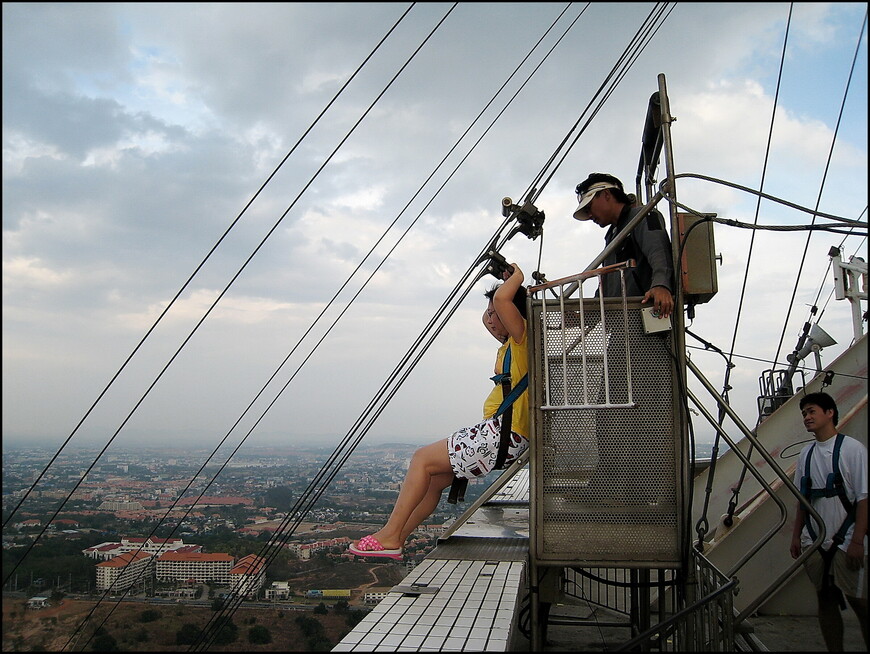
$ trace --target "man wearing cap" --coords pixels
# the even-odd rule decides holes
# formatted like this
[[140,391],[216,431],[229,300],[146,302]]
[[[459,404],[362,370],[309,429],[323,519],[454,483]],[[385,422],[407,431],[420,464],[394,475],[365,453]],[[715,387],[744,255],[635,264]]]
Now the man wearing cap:
[[[604,407],[616,397],[626,400],[629,378],[623,344],[615,338],[606,349],[608,384],[600,386],[598,401],[602,406],[593,411],[597,443],[598,463],[586,489],[592,502],[642,505],[658,503],[658,486],[644,482],[643,466],[638,466],[640,459],[632,449],[644,436],[650,416],[631,408]],[[657,211],[651,211],[602,263],[606,266],[634,259],[637,266],[628,270],[624,276],[627,297],[643,297],[642,303],[651,303],[656,313],[664,319],[674,311],[672,250],[662,217]],[[577,186],[579,205],[573,216],[579,220],[589,220],[606,229],[605,242],[609,246],[642,209],[634,206],[634,198],[625,193],[621,181],[610,174],[594,173]],[[618,272],[601,276],[598,294],[608,297],[619,297],[622,293],[622,284]]]
[[[652,302],[656,313],[663,318],[669,317],[674,308],[673,289],[673,269],[670,242],[660,214],[654,209],[602,264],[609,265],[635,258],[637,265],[626,277],[626,295],[631,296],[643,296],[643,303]],[[601,173],[593,173],[576,187],[579,205],[573,215],[576,220],[591,220],[599,226],[608,228],[604,243],[609,244],[641,208],[633,206],[632,197],[625,194],[621,181],[612,175]],[[606,297],[621,296],[621,287],[618,275],[603,275],[601,293]]]

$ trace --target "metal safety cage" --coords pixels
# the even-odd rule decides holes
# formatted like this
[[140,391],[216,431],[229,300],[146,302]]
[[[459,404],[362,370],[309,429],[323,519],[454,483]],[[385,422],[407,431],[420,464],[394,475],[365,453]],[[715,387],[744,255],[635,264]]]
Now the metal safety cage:
[[[624,297],[614,298],[583,298],[583,282],[604,274],[623,274],[630,262],[530,288],[528,319],[531,432],[530,464],[531,556],[538,565],[649,568],[680,568],[682,523],[681,470],[685,465],[677,425],[677,382],[669,329],[651,332],[639,298]],[[579,281],[580,293],[570,298]]]

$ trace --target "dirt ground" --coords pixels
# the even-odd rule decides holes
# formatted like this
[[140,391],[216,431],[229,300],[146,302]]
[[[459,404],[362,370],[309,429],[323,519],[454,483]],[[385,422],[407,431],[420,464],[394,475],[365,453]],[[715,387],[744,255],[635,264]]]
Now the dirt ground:
[[[176,604],[158,604],[126,601],[116,604],[105,603],[93,611],[96,602],[66,599],[57,606],[35,610],[26,608],[26,600],[3,598],[3,652],[43,650],[52,651],[80,649],[100,624],[116,640],[119,651],[188,651],[190,644],[176,645],[176,635],[184,624],[191,623],[203,629],[214,614],[210,608]],[[325,637],[333,646],[351,629],[344,614],[330,609],[327,615],[316,615],[309,611],[297,611],[271,608],[259,609],[240,608],[231,616],[238,629],[238,640],[231,645],[213,645],[208,648],[219,651],[310,651],[308,638],[296,622],[296,617],[303,616],[316,619],[323,627]],[[255,625],[267,627],[273,642],[263,645],[250,644],[247,633]],[[141,622],[142,614],[147,610],[159,611],[160,616],[156,621]],[[70,639],[78,629],[77,642],[70,644]],[[103,621],[111,608],[115,608],[107,620]],[[92,641],[85,649],[91,650]]]
[[[210,607],[175,603],[156,603],[137,601],[104,601],[98,607],[95,601],[64,599],[60,604],[41,609],[27,609],[24,597],[3,596],[2,651],[54,651],[80,649],[101,624],[122,651],[187,651],[190,645],[176,645],[176,635],[184,624],[193,624],[201,628],[205,627],[214,614]],[[334,646],[352,628],[346,613],[335,611],[327,600],[329,610],[326,615],[316,615],[311,610],[297,611],[276,605],[268,608],[240,608],[231,616],[238,629],[238,640],[229,646],[212,645],[208,648],[220,651],[311,651],[311,634],[305,634],[295,620],[300,616],[315,618],[322,625],[325,638]],[[361,606],[364,592],[368,587],[389,587],[399,583],[406,573],[404,567],[393,563],[375,564],[359,562],[342,562],[311,570],[294,580],[299,587],[322,589],[352,588],[351,610]],[[273,642],[263,645],[251,644],[247,636],[252,626],[263,626],[269,630]],[[160,612],[157,620],[142,622],[142,613],[149,610]],[[69,643],[74,636],[78,642]],[[92,641],[85,649],[91,650]]]

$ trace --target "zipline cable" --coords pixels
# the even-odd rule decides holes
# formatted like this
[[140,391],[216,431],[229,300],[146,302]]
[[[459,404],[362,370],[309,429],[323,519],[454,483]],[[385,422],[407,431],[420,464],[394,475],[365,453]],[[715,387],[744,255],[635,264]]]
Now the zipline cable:
[[[382,402],[363,430],[356,438],[355,444],[344,453],[338,466],[327,476],[325,471],[329,463],[321,469],[321,473],[312,483],[276,531],[270,541],[261,551],[260,556],[266,555],[265,567],[269,565],[279,551],[278,545],[285,543],[308,511],[320,497],[343,464],[348,458],[401,385],[419,361],[459,304],[455,304],[454,308],[430,338],[426,345],[390,392],[386,400]],[[194,647],[202,645],[204,641],[211,642],[229,621],[242,600],[241,593],[223,606],[220,613],[214,614],[202,634],[202,638]],[[307,508],[300,512],[298,507],[300,502],[312,497]],[[292,516],[296,516],[296,521],[289,533],[284,532]],[[342,443],[347,443],[350,436],[356,428],[356,424]],[[337,456],[343,446],[342,444],[332,456]],[[312,490],[315,486],[323,482],[317,491]],[[270,556],[266,553],[271,547],[274,551]],[[395,378],[399,368],[397,368],[390,380]],[[467,289],[462,296],[463,299],[471,289]],[[385,392],[389,381],[381,389]],[[206,634],[211,627],[211,635]],[[369,409],[375,405],[371,403]]]
[[[853,76],[858,56],[862,43],[868,16],[867,12],[865,12],[850,69],[831,142],[825,167],[816,201],[816,210],[820,205],[837,138]],[[794,286],[791,301],[788,308],[776,354],[774,358],[778,359],[784,340],[788,322],[798,287],[801,272],[805,262],[811,237],[811,232],[807,238]],[[816,215],[814,214],[812,223],[815,223]]]
[[[230,604],[225,604],[221,613],[213,615],[213,620],[209,621],[212,628],[212,638],[214,638],[219,631],[223,624],[227,623],[226,613],[230,613],[232,615],[241,602],[241,598],[235,598],[234,602],[231,598]],[[270,547],[271,547],[276,540],[276,537],[280,536],[283,532],[287,522],[288,522],[290,517],[296,513],[296,508],[288,515],[288,517],[275,533],[275,536],[271,539],[269,544],[261,551],[261,555]],[[338,469],[336,469],[331,476],[327,481],[325,485],[323,485],[317,493],[314,499],[314,503],[316,500],[324,491],[332,477],[336,474]],[[366,431],[384,408],[385,408],[386,404],[385,402],[381,406],[373,419],[369,422],[368,427],[364,430]],[[311,490],[316,483],[319,483],[321,479],[319,478],[314,480],[306,492],[306,495],[311,492]],[[392,396],[393,392],[394,393],[398,390],[398,386],[394,388],[387,400],[387,403]],[[415,366],[417,361],[419,361],[419,359],[425,352],[425,348],[418,356],[414,364]],[[347,459],[352,451],[352,449],[347,453],[345,454],[342,462]],[[402,382],[406,378],[409,373],[410,375],[410,369],[405,372]],[[297,525],[301,521],[304,514],[302,516],[298,517],[297,521]],[[338,450],[333,454],[335,455],[340,451],[342,446],[340,446]],[[289,537],[289,534],[284,537],[285,542]],[[326,468],[325,467],[321,471],[321,476]],[[347,442],[348,437],[346,437],[344,442]],[[363,436],[359,436],[357,442],[358,443],[360,438]],[[382,390],[387,387],[386,386],[381,388]],[[208,637],[204,635],[203,637],[207,639]],[[266,565],[268,566],[269,562],[267,561]],[[430,338],[429,345],[432,341]],[[441,326],[443,327],[444,322]],[[233,604],[236,606],[231,606]],[[440,331],[440,327],[438,331]],[[428,344],[426,347],[428,348]],[[370,407],[372,406],[370,403]]]
[[[865,13],[843,96],[822,179],[817,197],[815,210],[811,222],[815,224],[825,184],[849,90],[864,32],[867,17]],[[804,249],[796,275],[792,295],[789,301],[781,334],[774,360],[778,360],[791,314],[813,231],[809,228]],[[790,4],[786,35],[783,45],[781,61],[773,110],[765,155],[764,166],[760,189],[763,187],[772,137],[774,119],[776,112],[776,101],[779,94],[788,37],[788,27],[791,21],[793,4]],[[745,464],[741,469],[737,482],[733,487],[727,510],[726,525],[733,520],[733,515],[738,505],[740,491],[749,471]],[[744,276],[744,284],[737,313],[735,327],[732,337],[731,352],[734,350],[747,280],[749,272],[748,260]],[[810,329],[810,324],[808,320],[804,326],[804,330],[796,349],[800,348]],[[715,458],[712,458],[708,476],[711,480],[715,472]],[[719,411],[719,426],[724,422],[725,410],[720,404]],[[727,392],[731,368],[730,361],[726,371],[725,387]],[[701,529],[705,523],[698,521],[699,544],[703,542]],[[756,223],[761,200],[759,193],[756,209]],[[718,449],[719,435],[717,430],[714,452]],[[750,261],[755,232],[753,231],[750,246]],[[754,445],[750,444],[747,456],[751,454]],[[706,520],[706,510],[702,515],[702,520]],[[814,305],[810,313],[817,309]],[[707,489],[712,490],[709,483]],[[760,414],[758,420],[759,424],[761,420]]]
[[[265,559],[266,568],[277,555],[310,508],[322,494],[398,389],[425,353],[429,346],[470,291],[471,285],[463,291],[460,290],[479,263],[474,263],[433,316],[424,330],[380,388],[330,457],[295,503],[258,556]],[[219,612],[214,613],[204,628],[200,640],[191,647],[192,652],[202,645],[207,647],[242,602],[243,598],[241,593],[232,596]],[[421,348],[425,335],[433,332],[425,346]],[[499,231],[503,231],[511,219],[506,219]],[[287,527],[293,520],[293,529],[285,533]],[[481,257],[486,251],[485,247],[481,252]],[[451,301],[454,305],[447,311]],[[413,353],[419,349],[415,359]],[[436,327],[439,319],[441,324]],[[327,470],[332,465],[332,471]]]
[[[327,306],[315,320],[315,325],[329,307],[376,248],[383,240],[396,222],[428,183],[450,155],[458,146],[474,125],[518,71],[560,19],[570,5],[568,5],[551,25],[506,81],[502,85],[492,98],[442,160],[425,181],[400,213],[383,234],[333,297]],[[215,474],[201,493],[198,499],[202,498],[247,438],[256,427],[278,398],[292,381],[307,361],[352,304],[375,274],[404,238],[420,217],[448,183],[444,182],[426,206],[408,227],[403,234],[362,286],[318,342],[302,363],[298,367],[279,393],[231,454],[226,461]],[[151,532],[152,536],[171,512],[218,450],[247,413],[277,375],[304,339],[314,326],[313,323],[273,374],[226,435],[212,454],[202,465],[199,470],[189,482],[187,486],[169,508],[164,516]],[[519,93],[537,69],[537,67],[523,85],[512,97],[471,149],[453,171],[447,181],[451,178],[479,144]],[[171,531],[170,538],[178,527],[186,518],[197,502],[194,502]],[[545,56],[545,60],[553,50]],[[121,599],[127,594],[126,590]],[[105,616],[104,623],[109,616]]]
[[[481,136],[478,140],[477,144],[474,145],[476,146],[482,140],[483,136]],[[503,108],[502,110],[499,114],[499,118],[503,112],[504,114],[505,109],[507,108],[506,106],[504,110]],[[470,151],[465,157],[465,159],[463,159],[463,163],[471,153]],[[489,128],[488,127],[487,132],[491,129],[492,125],[492,123]],[[326,335],[324,335],[321,339],[320,343],[321,341],[322,343],[323,337],[324,339]],[[214,481],[214,477],[210,483],[209,481],[209,485]],[[358,296],[359,292],[363,289],[360,289],[357,293]],[[229,463],[229,458],[226,463],[224,465],[227,463]],[[533,50],[537,48],[537,46],[534,47]],[[514,95],[514,99],[516,96],[516,92]],[[313,352],[313,350],[311,354],[309,354],[309,358]],[[434,200],[434,196],[433,198],[430,202],[430,204],[432,200]],[[407,231],[409,230],[406,230],[405,234],[407,234]],[[230,457],[231,459],[233,455],[230,455]],[[441,186],[442,190],[444,185]],[[456,171],[454,169],[454,175]],[[395,245],[393,249],[395,249],[396,246]],[[372,273],[372,277],[374,275],[374,273]],[[494,125],[495,121],[495,119],[493,122]],[[347,308],[347,306],[345,309],[346,312]],[[238,446],[236,449],[237,452],[238,448]],[[549,32],[550,30],[548,29],[547,31]],[[484,137],[486,133],[485,131],[484,135]],[[369,281],[371,278],[371,277],[369,277]],[[345,312],[342,312],[342,316],[343,314]],[[285,385],[285,390],[286,388],[286,383]],[[554,23],[553,25],[555,25],[555,20]],[[247,434],[250,435],[250,432]],[[238,445],[241,446],[241,443]],[[277,396],[275,399],[277,400]],[[551,28],[549,29],[552,29],[552,25]],[[546,56],[549,56],[549,52],[548,55]],[[252,430],[250,431],[253,431],[253,427]],[[528,58],[528,57],[529,56],[525,57]],[[512,74],[511,78],[513,76]],[[525,86],[525,85],[526,84],[522,85]],[[510,104],[510,103],[511,102],[507,103]],[[410,229],[410,228],[411,227],[407,228]],[[399,243],[395,244],[398,245],[398,244]],[[247,437],[248,436],[244,437],[247,438]],[[540,39],[539,42],[540,44]],[[513,98],[511,101],[512,102]],[[457,168],[458,170],[458,165]],[[445,184],[446,186],[446,181]],[[440,188],[439,191],[440,193]],[[421,214],[422,216],[422,211]],[[331,326],[330,329],[331,331]],[[297,371],[298,373],[298,368]],[[295,377],[295,372],[294,375]],[[292,382],[292,377],[291,380]],[[288,383],[289,385],[289,380]],[[261,418],[262,420],[262,415]],[[203,493],[205,492],[204,490]],[[173,532],[174,534],[174,529]],[[222,467],[221,469],[223,469]],[[564,14],[564,11],[563,12]],[[558,22],[558,19],[557,20]],[[542,38],[543,40],[543,37]],[[552,53],[552,50],[551,51]],[[528,80],[527,81],[528,83]],[[497,118],[496,119],[497,121]],[[446,160],[446,157],[445,158]],[[451,176],[452,178],[452,175]],[[430,177],[431,179],[431,176]],[[419,194],[419,191],[418,192]],[[428,205],[427,206],[428,208]],[[425,212],[425,209],[424,210]],[[418,217],[419,219],[419,216]],[[415,221],[416,223],[416,220]],[[413,226],[413,223],[412,224]],[[307,359],[306,360],[307,362]],[[304,365],[304,362],[303,363]],[[283,390],[282,391],[283,393]],[[274,401],[273,402],[274,404]],[[267,410],[268,412],[268,409]],[[259,423],[259,420],[258,421]],[[255,426],[256,428],[256,425]]]
[[[622,53],[608,75],[604,79],[574,124],[570,129],[530,186],[531,189],[538,189],[547,170],[553,163],[559,153],[568,141],[583,119],[585,115],[616,73],[617,69],[622,65],[623,60],[628,57],[628,53],[632,48],[643,28],[642,24]],[[609,96],[609,91],[596,107],[594,111],[563,156],[559,163],[553,170],[545,183],[541,187],[541,192],[558,169],[579,138],[584,132],[600,108]],[[649,19],[655,9],[654,7],[645,20],[644,25]],[[535,197],[540,196],[539,191]]]
[[347,87],[411,10],[417,2],[413,2],[346,81],[262,184],[191,274],[112,377],[60,447],[21,498],[3,524],[4,529],[36,486],[104,396],[166,314],[179,298],[214,252],[285,163]]
[[[532,200],[539,197],[598,113],[644,50],[663,23],[670,16],[673,6],[662,19],[664,11],[669,3],[657,3],[637,31],[599,87],[575,123],[571,128],[530,187],[535,190]],[[578,127],[597,98],[597,103],[594,109],[558,162],[550,172],[545,181],[541,183],[549,167],[555,160],[558,154]]]
[[[675,173],[675,179],[686,178],[697,179],[725,186],[751,194],[754,194],[782,205],[817,217],[861,228],[867,228],[869,223],[858,220],[821,212],[745,186],[719,178],[691,172]],[[670,202],[674,202],[677,206],[691,212],[695,215],[703,217],[704,215],[675,201],[668,195],[667,190],[663,188],[662,193]],[[716,222],[722,222],[727,224],[728,220],[716,218]],[[773,225],[768,228],[773,229]]]
[[[781,52],[780,62],[775,91],[773,100],[759,190],[763,190],[772,145],[773,129],[775,123],[779,94],[781,87],[790,26],[793,12],[793,3],[790,3]],[[721,437],[720,432],[716,429],[710,465],[707,473],[708,481],[701,516],[695,525],[698,536],[698,545],[702,544],[709,529],[708,512],[720,441]],[[756,231],[752,229],[743,280],[736,313],[730,351],[734,352],[745,298],[755,241]],[[726,360],[722,394],[725,404],[729,403],[730,379],[732,371],[735,365],[729,356]],[[727,414],[723,406],[719,406],[717,421],[721,429]],[[758,223],[762,198],[757,195],[754,223]],[[735,507],[738,490],[734,495]]]
[[98,455],[94,461],[52,517],[54,519],[99,459],[123,428],[181,351],[242,273],[250,262],[275,231],[290,211],[364,119],[408,65],[425,43],[455,8],[458,3],[454,3],[445,15],[423,42],[400,69],[352,127],[326,159],[288,207],[245,261],[204,314],[151,384]]
[[[183,348],[238,277],[266,241],[274,232],[299,199],[322,171],[371,110],[410,63],[419,51],[455,8],[458,3],[454,3],[448,11],[375,99],[331,153],[275,224],[262,240],[200,320],[151,385],[97,457],[99,459],[132,415]],[[83,480],[79,480],[76,486],[58,510],[59,512]],[[91,466],[95,465],[96,460]]]
[[[222,625],[226,623],[225,615],[228,611],[230,614],[234,613],[235,609],[239,606],[241,602],[241,598],[236,598],[234,603],[231,599],[231,605],[233,602],[236,606],[232,607],[227,604],[224,605],[223,610],[220,615],[216,614],[212,616],[215,620],[210,621],[212,628],[212,639],[216,634],[220,630],[221,626],[214,626],[219,623]],[[295,507],[288,516],[288,517],[275,533],[272,539],[270,539],[270,543],[261,551],[261,556],[276,540],[275,536],[279,536],[283,533],[285,527],[287,522],[289,521],[289,517],[295,514],[297,510]],[[326,484],[320,488],[315,497],[314,502],[324,491],[332,477],[336,474],[338,469],[336,469],[332,474],[330,478],[328,479]],[[324,473],[326,466],[321,470],[321,476],[313,481],[309,488],[306,492],[306,495],[311,492],[311,490],[316,484],[320,482]],[[369,422],[367,428],[366,426],[365,432],[372,425],[374,421],[380,413],[385,407],[387,403],[383,403],[373,419]],[[406,371],[403,376],[402,381],[407,377],[413,367]],[[425,352],[425,348],[418,356],[414,363],[414,366],[419,359]],[[398,385],[397,387],[393,389],[393,390],[388,398],[387,402],[398,389]],[[352,451],[352,449],[347,453],[345,454],[342,462],[347,459]],[[340,446],[334,454],[335,457],[343,446]],[[297,526],[300,521],[304,515],[300,516],[297,520]],[[285,542],[289,537],[289,534],[284,537]],[[343,442],[347,442],[349,435],[348,435]],[[443,328],[443,322],[442,325],[438,330],[440,333],[440,329]],[[362,436],[359,436],[357,442],[358,443]],[[433,341],[430,338],[429,345]],[[386,387],[386,384],[382,389],[383,391]],[[370,408],[374,405],[370,404]],[[328,461],[327,466],[330,465]],[[407,361],[407,355],[405,360]],[[268,566],[268,560],[266,564]],[[467,293],[469,291],[466,291],[466,295]],[[428,343],[426,347],[428,347]],[[451,314],[452,316],[452,311]],[[437,331],[436,334],[437,336]],[[365,431],[363,434],[364,435]],[[297,504],[298,506],[298,501]],[[200,644],[202,643],[197,643]]]
[[[294,531],[296,527],[310,508],[317,500],[327,487],[329,483],[352,452],[356,445],[343,455],[338,466],[327,479],[325,484],[321,486],[319,491],[317,491],[313,501],[309,503],[308,508],[304,509],[300,515],[298,507],[302,500],[307,499],[313,491],[314,486],[322,481],[324,477],[326,469],[339,454],[345,443],[347,443],[351,435],[359,426],[361,421],[369,411],[374,410],[375,402],[381,397],[383,397],[383,393],[386,392],[390,382],[395,379],[401,367],[407,363],[414,350],[420,343],[426,332],[431,329],[434,324],[434,322],[443,312],[451,297],[455,296],[459,286],[457,286],[454,291],[442,305],[434,318],[430,322],[423,334],[418,339],[409,352],[402,361],[387,382],[383,385],[379,394],[369,405],[364,414],[357,422],[349,433],[345,438],[342,443],[327,463],[321,470],[317,478],[313,480],[309,487],[298,501],[296,506],[288,515],[284,522],[275,533],[269,544],[266,545],[261,552],[261,557],[265,552],[266,550],[270,548],[275,541],[277,537],[281,537],[287,524],[292,516],[299,513],[299,516],[293,528]],[[362,438],[386,406],[386,405],[410,373],[413,368],[420,359],[431,344],[434,339],[446,323],[445,319],[437,329],[434,335],[429,340],[423,351],[418,354],[411,367],[407,370],[405,372],[399,384],[390,391],[390,394],[377,410],[373,418],[370,418],[368,423],[364,429],[362,435],[357,437],[356,444]],[[507,105],[499,114],[490,126],[478,140],[474,147],[478,144],[490,129],[507,108]],[[283,536],[283,542],[286,542],[292,534],[292,529],[291,532]],[[223,614],[212,616],[217,620],[223,618]],[[470,274],[471,270],[479,263],[480,257],[478,257],[478,261],[472,267],[466,275]],[[451,316],[458,306],[458,303],[450,312],[448,316]],[[234,612],[234,611],[242,600],[238,599],[235,608],[230,609]],[[463,161],[471,154],[470,150],[463,160],[459,165],[462,165]],[[503,231],[503,230],[507,224],[507,222],[500,228],[499,232]],[[486,247],[481,253],[481,257],[486,253],[487,249]],[[494,243],[498,237],[498,231],[496,235],[492,240]],[[463,299],[465,297],[470,289],[467,289],[463,295]],[[227,604],[222,608],[227,609],[231,608]],[[457,171],[459,167],[458,165],[453,174]],[[273,559],[277,554],[277,553],[271,557]],[[434,196],[430,202],[435,199]],[[523,87],[526,86],[524,82]],[[444,185],[441,186],[442,190]],[[220,626],[216,629],[219,630]],[[266,564],[268,566],[268,560]]]

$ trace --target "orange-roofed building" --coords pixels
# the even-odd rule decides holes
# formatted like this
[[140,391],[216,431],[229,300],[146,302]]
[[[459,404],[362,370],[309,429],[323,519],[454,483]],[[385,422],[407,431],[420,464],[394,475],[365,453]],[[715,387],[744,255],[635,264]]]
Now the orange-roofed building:
[[201,582],[213,582],[228,585],[231,581],[230,572],[233,567],[234,559],[231,555],[223,553],[182,552],[170,551],[158,556],[156,563],[156,576],[158,581],[180,580],[185,581],[192,579]]
[[153,556],[144,552],[127,552],[96,565],[96,589],[104,591],[111,588],[110,594],[121,594],[133,585],[143,584],[151,573],[149,569]]
[[249,554],[238,561],[234,567],[230,570],[231,585],[233,592],[252,599],[256,597],[259,591],[264,584],[265,578],[266,560],[262,557],[253,554]]
[[92,558],[103,560],[109,560],[120,554],[139,551],[154,555],[167,551],[187,547],[181,538],[162,538],[161,537],[123,537],[120,543],[103,543],[82,550],[83,554]]

